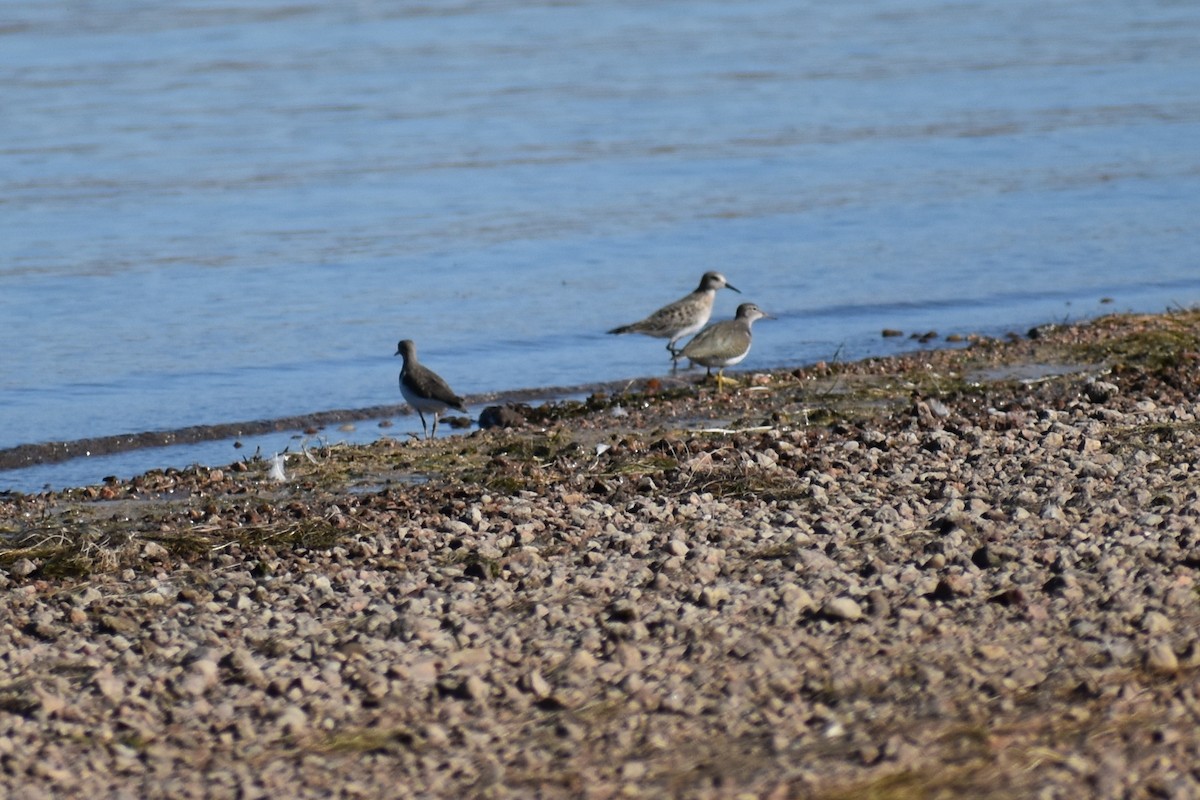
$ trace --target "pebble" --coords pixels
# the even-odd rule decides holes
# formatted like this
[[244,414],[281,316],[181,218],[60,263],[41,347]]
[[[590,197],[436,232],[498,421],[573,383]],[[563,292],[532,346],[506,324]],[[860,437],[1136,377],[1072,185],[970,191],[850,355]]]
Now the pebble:
[[206,657],[195,661],[191,664],[181,685],[184,692],[194,696],[202,695],[217,684],[219,676],[219,669],[216,662]]
[[822,607],[823,612],[828,618],[850,621],[855,621],[861,619],[863,615],[862,607],[850,597],[842,596],[828,600]]
[[532,694],[540,699],[545,699],[551,694],[552,688],[539,671],[533,670],[527,674],[526,681],[527,687]]
[[1143,631],[1153,636],[1168,633],[1173,630],[1174,625],[1166,615],[1156,611],[1149,611],[1142,617],[1140,626]]
[[304,733],[308,725],[308,716],[299,705],[289,705],[277,716],[276,723],[285,734],[295,736]]

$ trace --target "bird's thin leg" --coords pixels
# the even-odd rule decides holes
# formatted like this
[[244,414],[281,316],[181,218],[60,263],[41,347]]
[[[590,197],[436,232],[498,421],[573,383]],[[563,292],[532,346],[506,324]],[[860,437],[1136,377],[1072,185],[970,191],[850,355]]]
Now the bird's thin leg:
[[671,371],[673,375],[679,370],[679,362],[681,358],[682,348],[675,348],[674,344],[676,340],[670,340],[666,346],[669,352],[672,363]]
[[436,438],[436,431],[438,423],[438,415],[437,411],[433,415],[432,438]]
[[422,423],[423,433],[425,438],[428,438],[428,429],[422,412],[418,408],[418,414],[420,419]]

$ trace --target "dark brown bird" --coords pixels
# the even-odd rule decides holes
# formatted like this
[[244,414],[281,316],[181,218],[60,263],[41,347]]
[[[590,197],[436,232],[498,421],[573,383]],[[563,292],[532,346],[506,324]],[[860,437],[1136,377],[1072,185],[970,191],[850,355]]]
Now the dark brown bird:
[[[414,342],[408,339],[399,341],[395,355],[403,356],[403,364],[399,377],[400,390],[406,401],[419,415],[426,438],[436,435],[439,414],[449,408],[468,413],[463,399],[455,394],[441,377],[418,362]],[[432,434],[426,426],[425,413],[433,414]]]

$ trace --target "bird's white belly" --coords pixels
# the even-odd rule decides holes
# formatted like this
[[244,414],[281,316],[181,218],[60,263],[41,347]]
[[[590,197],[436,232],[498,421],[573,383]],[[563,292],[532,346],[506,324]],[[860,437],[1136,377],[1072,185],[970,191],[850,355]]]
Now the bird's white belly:
[[422,413],[439,413],[448,408],[448,405],[436,399],[424,397],[415,393],[410,389],[401,380],[400,385],[400,390],[406,402],[412,407]]

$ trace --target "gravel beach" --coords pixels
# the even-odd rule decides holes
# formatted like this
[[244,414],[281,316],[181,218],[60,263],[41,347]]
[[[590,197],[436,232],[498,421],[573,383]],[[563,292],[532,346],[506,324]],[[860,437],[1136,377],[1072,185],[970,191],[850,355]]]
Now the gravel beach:
[[324,447],[290,455],[282,482],[258,459],[214,469],[169,470],[59,493],[0,496],[0,795],[12,798],[546,797],[631,798],[1200,797],[1200,421],[1200,312],[1114,317],[943,350],[772,373],[738,372],[739,388],[636,382],[627,391],[515,412],[525,423],[436,440]]

